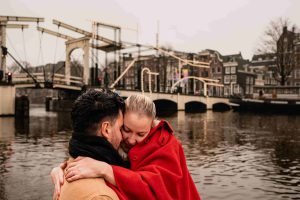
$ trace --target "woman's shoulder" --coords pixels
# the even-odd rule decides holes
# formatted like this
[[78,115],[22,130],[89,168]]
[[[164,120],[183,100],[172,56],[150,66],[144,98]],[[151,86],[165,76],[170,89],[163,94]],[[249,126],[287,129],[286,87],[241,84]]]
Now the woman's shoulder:
[[158,120],[156,118],[153,122],[153,127],[152,129],[156,131],[158,130],[167,132],[171,134],[173,134],[173,130],[171,126],[168,121],[161,119],[163,120]]

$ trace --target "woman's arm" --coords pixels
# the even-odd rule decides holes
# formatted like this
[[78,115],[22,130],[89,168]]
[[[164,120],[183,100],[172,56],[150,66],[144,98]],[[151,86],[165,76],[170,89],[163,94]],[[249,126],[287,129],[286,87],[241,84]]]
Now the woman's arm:
[[67,181],[70,182],[80,179],[85,178],[92,178],[101,177],[105,179],[107,181],[114,185],[116,185],[114,177],[114,175],[112,167],[108,164],[104,162],[100,161],[87,157],[79,157],[74,160],[67,165],[65,176]]

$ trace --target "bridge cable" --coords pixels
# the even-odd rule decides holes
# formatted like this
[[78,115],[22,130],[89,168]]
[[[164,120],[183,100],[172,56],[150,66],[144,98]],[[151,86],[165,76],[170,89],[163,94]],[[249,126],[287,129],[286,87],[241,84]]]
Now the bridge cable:
[[[63,68],[64,68],[64,65],[62,65],[62,66],[54,70],[54,75],[56,73]],[[58,57],[60,61],[61,59],[62,61],[63,57],[65,57],[65,55],[63,51],[59,57]]]
[[[52,75],[51,80],[53,84],[54,78],[55,69],[56,63],[56,57],[57,49],[58,39],[58,35],[56,38],[55,47],[54,56],[52,68]],[[57,31],[59,34],[59,30],[60,26],[57,26]]]
[[24,63],[26,68],[28,68],[28,64],[27,55],[25,41],[24,33],[24,29],[22,26],[22,33],[23,47],[24,55],[25,61],[24,59],[25,63]]
[[19,65],[19,67],[29,75],[33,80],[35,84],[35,86],[40,88],[40,84],[39,83],[35,78],[28,70],[27,68],[23,67],[21,63],[8,51],[7,50],[7,55],[8,55],[14,60],[17,65]]
[[[8,33],[7,36],[7,38],[9,42],[10,45],[14,51],[17,56],[19,60],[22,60],[15,48],[9,37]],[[17,64],[17,63],[16,62],[16,64]]]
[[44,67],[42,67],[44,76],[44,83],[46,80],[46,74],[44,60],[42,45],[42,40],[43,32],[39,33],[39,51],[38,62],[40,61],[40,57],[41,55],[41,59],[42,63],[40,64]]
[[39,32],[39,49],[37,63],[38,66],[41,62],[40,61],[41,59],[43,64],[43,60],[42,45],[42,40],[41,42],[42,34],[44,34]]

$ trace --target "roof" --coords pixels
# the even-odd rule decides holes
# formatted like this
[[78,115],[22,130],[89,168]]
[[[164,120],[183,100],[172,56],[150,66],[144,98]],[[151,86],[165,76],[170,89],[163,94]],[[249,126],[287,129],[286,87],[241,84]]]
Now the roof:
[[222,56],[223,60],[223,62],[232,62],[236,61],[237,62],[243,60],[244,60],[241,54],[241,53],[237,54],[227,55]]
[[264,54],[259,54],[253,55],[252,60],[251,62],[255,61],[259,61],[263,60],[264,61],[271,61],[276,59],[276,54],[274,53],[266,53]]

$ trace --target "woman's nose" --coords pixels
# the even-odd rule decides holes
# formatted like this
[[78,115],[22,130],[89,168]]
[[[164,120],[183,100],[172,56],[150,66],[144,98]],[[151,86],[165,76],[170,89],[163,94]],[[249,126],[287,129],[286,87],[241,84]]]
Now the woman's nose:
[[134,145],[136,144],[136,138],[134,136],[130,136],[130,138],[129,136],[127,140],[129,144],[133,146]]

